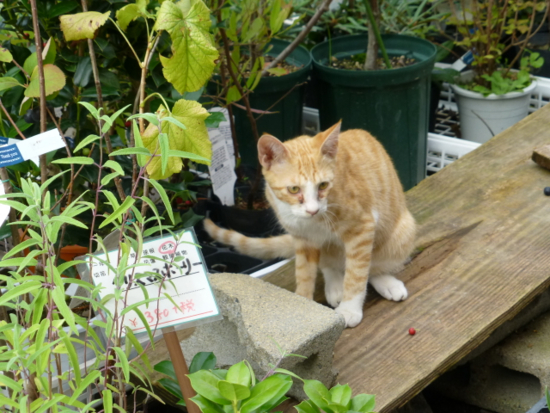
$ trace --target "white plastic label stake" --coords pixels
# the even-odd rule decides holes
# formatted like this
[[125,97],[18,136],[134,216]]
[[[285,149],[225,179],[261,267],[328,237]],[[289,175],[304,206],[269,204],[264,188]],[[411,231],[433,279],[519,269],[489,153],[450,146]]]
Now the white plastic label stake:
[[39,156],[66,146],[63,140],[57,129],[52,130],[39,134],[24,140],[17,140],[0,137],[0,145],[0,167],[11,166],[25,161],[31,159],[38,167],[39,163]]
[[[2,204],[0,204],[0,226],[3,225],[3,224],[9,215],[10,210],[10,206]],[[5,193],[4,187],[3,183],[0,183],[0,195],[4,195]]]
[[[184,231],[178,241],[171,236],[144,242],[139,266],[126,272],[123,280],[118,280],[123,298],[117,302],[113,297],[104,305],[113,315],[117,304],[119,314],[124,308],[149,298],[157,298],[157,300],[138,306],[151,330],[177,326],[185,323],[187,328],[206,322],[215,321],[221,318],[217,303],[209,283],[203,257],[197,245],[193,229]],[[118,293],[115,275],[104,262],[109,262],[112,266],[118,267],[118,249],[104,254],[94,254],[91,277],[94,284],[101,287],[100,297]],[[135,333],[146,332],[145,324],[134,310],[128,312],[124,318],[124,326],[128,327]],[[82,257],[87,262],[76,267],[84,279],[88,279],[90,259],[86,257]],[[136,251],[132,251],[127,265],[138,264]],[[171,298],[167,298],[167,293]]]
[[212,160],[209,169],[214,193],[219,197],[223,205],[233,206],[235,202],[234,199],[234,185],[237,179],[235,172],[235,162],[233,141],[232,141],[228,110],[217,107],[210,110],[213,112],[222,112],[227,120],[221,122],[218,128],[209,128],[208,131],[212,146]]

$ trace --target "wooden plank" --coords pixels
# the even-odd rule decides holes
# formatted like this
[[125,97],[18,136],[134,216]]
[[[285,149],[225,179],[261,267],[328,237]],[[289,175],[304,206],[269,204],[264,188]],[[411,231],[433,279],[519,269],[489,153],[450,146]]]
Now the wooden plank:
[[[550,172],[536,165],[531,159],[533,149],[550,143],[550,104],[474,151],[422,182],[407,193],[409,206],[419,225],[418,254],[401,274],[409,289],[409,299],[400,303],[385,301],[369,290],[363,321],[357,328],[345,330],[335,348],[334,364],[339,373],[338,382],[350,384],[354,392],[376,394],[377,411],[384,413],[402,405],[480,344],[501,324],[511,318],[550,285],[550,199],[543,194],[543,188],[550,185]],[[413,337],[408,334],[410,326],[418,331]]]

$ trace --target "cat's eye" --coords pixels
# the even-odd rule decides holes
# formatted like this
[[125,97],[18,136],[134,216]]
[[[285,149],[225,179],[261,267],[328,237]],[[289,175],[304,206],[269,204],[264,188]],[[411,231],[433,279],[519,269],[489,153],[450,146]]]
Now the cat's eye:
[[291,186],[287,187],[287,190],[292,194],[296,194],[300,191],[300,187],[298,186]]
[[329,185],[329,182],[323,182],[319,184],[318,189],[321,190],[327,189]]

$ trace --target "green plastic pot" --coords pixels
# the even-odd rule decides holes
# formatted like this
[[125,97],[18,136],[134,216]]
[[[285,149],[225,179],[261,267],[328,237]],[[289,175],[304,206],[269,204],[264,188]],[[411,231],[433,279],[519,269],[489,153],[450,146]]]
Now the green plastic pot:
[[[303,84],[307,81],[311,68],[311,56],[308,50],[299,45],[284,61],[301,68],[294,72],[278,77],[265,77],[261,79],[258,85],[249,96],[251,108],[257,109],[276,113],[261,115],[255,112],[254,116],[257,120],[258,134],[268,133],[282,140],[286,140],[301,135],[303,102],[305,95],[305,89]],[[240,154],[243,163],[255,167],[258,162],[256,143],[246,111],[234,106],[235,125]],[[279,39],[274,39],[269,43],[273,46],[267,55],[276,56],[290,43]]]
[[435,60],[436,47],[426,40],[402,35],[384,35],[383,41],[390,56],[399,56],[414,57],[417,63],[407,67],[388,70],[366,71],[355,71],[338,69],[327,66],[331,55],[339,59],[360,53],[365,53],[367,45],[367,34],[338,37],[315,46],[311,51],[315,76],[320,80],[322,92],[319,99],[320,125],[323,130],[342,120],[342,130],[358,128],[367,130],[381,142],[392,159],[405,190],[414,186],[425,177],[430,95],[430,79]]

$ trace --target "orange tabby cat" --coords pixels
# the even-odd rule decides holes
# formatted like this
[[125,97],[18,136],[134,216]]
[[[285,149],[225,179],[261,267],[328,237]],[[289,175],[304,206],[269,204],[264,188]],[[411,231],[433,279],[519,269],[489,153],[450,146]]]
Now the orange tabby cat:
[[248,238],[236,232],[219,228],[210,220],[205,220],[205,228],[213,238],[236,247],[240,252],[261,258],[296,256],[296,293],[312,300],[318,267],[322,271],[325,281],[326,300],[344,317],[348,328],[360,324],[366,292],[367,280],[385,299],[399,301],[407,298],[407,291],[403,283],[391,275],[400,270],[414,247],[415,221],[407,209],[402,187],[389,157],[381,145],[368,132],[361,130],[350,130],[340,133],[340,123],[314,137],[302,136],[283,143],[271,135],[262,136],[258,144],[259,157],[266,183],[266,195],[287,235],[264,239]]

